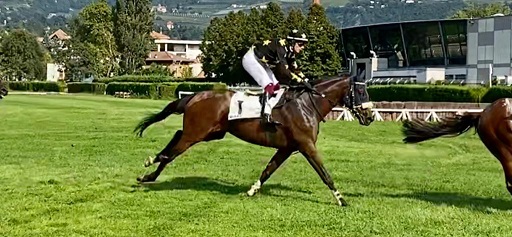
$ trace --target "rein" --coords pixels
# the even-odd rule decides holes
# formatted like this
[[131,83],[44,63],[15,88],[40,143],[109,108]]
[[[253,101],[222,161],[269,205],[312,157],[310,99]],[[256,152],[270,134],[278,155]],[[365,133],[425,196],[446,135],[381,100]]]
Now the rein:
[[[322,116],[319,110],[317,105],[313,99],[313,94],[316,94],[320,96],[324,99],[327,99],[331,107],[332,107],[336,106],[337,102],[333,102],[331,99],[327,98],[324,94],[319,92],[308,83],[306,83],[302,85],[313,93],[308,93],[309,98],[312,103],[316,113],[318,114],[322,122],[326,122],[325,118]],[[353,87],[351,86],[350,85],[351,99],[352,100],[354,96]],[[299,87],[290,87],[293,88],[301,88]],[[353,108],[350,109],[353,110]]]

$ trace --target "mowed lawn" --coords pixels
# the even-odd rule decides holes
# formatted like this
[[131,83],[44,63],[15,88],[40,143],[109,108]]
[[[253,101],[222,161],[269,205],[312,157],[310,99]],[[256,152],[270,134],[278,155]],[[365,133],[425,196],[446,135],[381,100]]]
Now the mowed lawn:
[[363,127],[354,122],[331,121],[321,124],[318,146],[328,170],[351,206],[344,208],[337,206],[330,192],[300,153],[294,155],[273,175],[256,196],[248,198],[245,193],[260,175],[273,153],[272,149],[249,144],[228,135],[224,140],[197,144],[167,167],[156,183],[142,185],[137,183],[136,177],[155,168],[143,168],[143,160],[163,148],[181,126],[181,116],[174,115],[148,129],[142,139],[131,133],[135,125],[146,113],[160,110],[168,102],[161,100],[123,99],[100,96],[76,95],[11,95],[0,101],[0,149],[2,156],[0,164],[0,236],[511,236],[512,199],[506,189],[501,165],[485,148],[473,131],[456,138],[444,138],[417,145],[403,145],[399,122],[375,122],[369,127]]

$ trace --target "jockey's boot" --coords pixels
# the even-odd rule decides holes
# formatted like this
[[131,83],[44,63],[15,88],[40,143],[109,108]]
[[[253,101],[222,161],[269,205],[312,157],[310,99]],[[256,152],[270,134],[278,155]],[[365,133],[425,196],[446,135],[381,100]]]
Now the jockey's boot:
[[266,92],[265,92],[262,99],[262,109],[261,113],[262,119],[263,124],[276,125],[281,125],[281,123],[277,121],[274,121],[271,116],[271,112],[270,105],[267,103],[271,95],[270,93]]

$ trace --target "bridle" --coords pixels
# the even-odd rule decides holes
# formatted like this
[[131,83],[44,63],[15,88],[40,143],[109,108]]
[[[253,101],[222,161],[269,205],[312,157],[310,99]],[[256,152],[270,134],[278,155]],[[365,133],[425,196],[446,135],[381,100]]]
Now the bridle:
[[366,86],[366,83],[364,82],[356,82],[358,81],[354,80],[354,77],[351,77],[350,80],[350,89],[348,97],[349,105],[347,106],[345,105],[349,110],[357,116],[360,117],[361,115],[358,111],[357,109],[360,108],[364,109],[373,107],[373,103],[371,101],[369,102],[365,102],[360,105],[354,105],[355,103],[355,91],[356,85],[362,85]]

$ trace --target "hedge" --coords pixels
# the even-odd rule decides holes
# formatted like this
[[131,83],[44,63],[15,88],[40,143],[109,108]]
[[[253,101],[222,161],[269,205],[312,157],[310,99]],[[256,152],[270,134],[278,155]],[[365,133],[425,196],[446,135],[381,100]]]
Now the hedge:
[[106,84],[102,83],[67,83],[68,93],[86,93],[101,94],[105,94],[106,88]]
[[65,84],[56,82],[50,82],[28,81],[10,81],[9,80],[8,85],[9,90],[18,91],[23,91],[44,92],[64,92],[66,87],[65,88]]
[[391,86],[372,86],[368,87],[368,91],[371,101],[418,101],[441,102],[480,102],[482,98],[489,88],[481,87],[458,86],[434,85],[393,85]]
[[115,82],[128,82],[147,83],[153,83],[172,82],[177,81],[177,79],[173,77],[168,76],[150,75],[147,76],[143,75],[122,75],[124,76],[119,76],[107,78],[100,78],[96,80],[92,81],[94,82],[103,83],[107,84]]
[[113,82],[106,85],[106,94],[113,95],[117,92],[130,92],[132,97],[140,98],[165,99],[174,98],[178,97],[180,91],[187,91],[196,92],[208,90],[223,90],[228,89],[226,85],[222,83],[163,83],[159,84],[155,83],[123,83]]
[[[418,101],[441,102],[461,102],[490,103],[500,98],[512,98],[512,87],[502,86],[497,86],[489,88],[480,86],[462,86],[440,85],[378,85],[369,87],[368,92],[372,101]],[[227,85],[223,83],[210,83],[204,82],[200,83],[186,82],[139,83],[129,82],[125,83],[117,82],[111,82],[107,84],[103,83],[67,83],[68,93],[88,93],[113,95],[117,92],[131,92],[131,96],[140,98],[169,99],[178,97],[180,91],[188,91],[197,92],[207,90],[223,90],[227,89]],[[66,90],[62,83],[54,82],[27,82],[8,82],[8,86],[9,90],[56,92],[62,92]]]
[[106,83],[106,84],[114,82],[128,82],[149,83],[154,83],[177,82],[218,82],[214,79],[198,78],[177,78],[169,76],[153,75],[125,75],[121,76],[95,79],[93,82],[102,83]]
[[502,86],[495,86],[497,87],[492,87],[489,89],[488,90],[482,98],[481,101],[483,103],[491,103],[501,98],[512,98],[512,87]]

